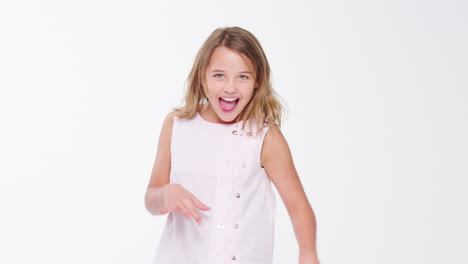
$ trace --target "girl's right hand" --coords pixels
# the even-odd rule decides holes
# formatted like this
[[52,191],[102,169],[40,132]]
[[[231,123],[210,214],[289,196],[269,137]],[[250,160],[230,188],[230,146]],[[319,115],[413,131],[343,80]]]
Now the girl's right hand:
[[163,208],[158,213],[163,214],[170,212],[181,210],[185,217],[189,220],[193,217],[197,222],[200,226],[203,223],[196,209],[197,208],[204,211],[212,209],[204,204],[190,192],[179,184],[167,184],[162,189],[164,205]]

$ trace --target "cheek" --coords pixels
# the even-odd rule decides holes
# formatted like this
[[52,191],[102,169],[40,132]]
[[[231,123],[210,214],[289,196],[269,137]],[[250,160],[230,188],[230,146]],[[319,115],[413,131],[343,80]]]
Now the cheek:
[[242,84],[240,87],[241,90],[245,98],[246,97],[251,97],[253,95],[254,89],[254,85],[250,83],[246,84]]
[[208,81],[207,84],[207,89],[209,94],[217,94],[220,89],[222,89],[222,86],[220,82],[212,81]]

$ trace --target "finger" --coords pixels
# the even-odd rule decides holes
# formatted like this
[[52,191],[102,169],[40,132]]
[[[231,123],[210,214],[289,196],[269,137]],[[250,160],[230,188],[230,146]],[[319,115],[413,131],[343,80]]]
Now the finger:
[[191,220],[191,213],[188,206],[184,204],[181,204],[177,207],[179,207],[181,212],[184,216],[186,219]]
[[185,208],[182,210],[181,209],[181,214],[182,212],[184,216],[187,220],[191,220],[192,218],[191,214],[187,207],[183,207]]
[[202,223],[202,222],[201,218],[198,213],[193,204],[193,201],[191,199],[187,199],[186,201],[187,207],[193,217],[197,222],[200,226]]
[[172,212],[176,210],[176,208],[172,207],[166,207],[162,209],[158,212],[161,214],[164,214],[170,212]]
[[180,210],[176,207],[178,206],[172,206],[174,207],[170,207],[166,210],[169,212],[174,212]]
[[211,209],[212,208],[202,203],[197,197],[193,196],[192,195],[192,199],[196,207],[202,210],[206,211]]
[[191,220],[192,218],[191,214],[189,213],[183,213],[185,218],[188,220]]

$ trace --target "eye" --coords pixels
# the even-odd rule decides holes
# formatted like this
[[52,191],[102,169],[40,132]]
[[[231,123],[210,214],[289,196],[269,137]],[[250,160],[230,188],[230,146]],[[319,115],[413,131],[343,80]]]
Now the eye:
[[[245,79],[243,80],[248,79],[248,76],[244,75],[240,75],[241,79]],[[246,78],[243,78],[244,77]]]
[[214,75],[216,77],[218,77],[220,75],[224,75],[219,73]]

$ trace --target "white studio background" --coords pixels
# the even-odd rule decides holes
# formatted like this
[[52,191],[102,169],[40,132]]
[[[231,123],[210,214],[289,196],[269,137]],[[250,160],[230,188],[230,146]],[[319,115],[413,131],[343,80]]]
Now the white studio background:
[[[167,216],[152,216],[145,210],[143,198],[152,168],[163,118],[182,98],[185,81],[199,46],[216,27],[241,26],[252,32],[261,42],[271,64],[274,87],[286,102],[287,111],[282,130],[290,146],[297,170],[317,218],[317,238],[319,257],[323,264],[411,264],[468,263],[467,246],[468,106],[468,5],[466,1],[280,1],[174,1],[170,3],[154,1],[10,1],[0,3],[0,263],[41,263],[54,264],[151,263]],[[274,264],[297,263],[298,247],[285,206],[278,194]]]

